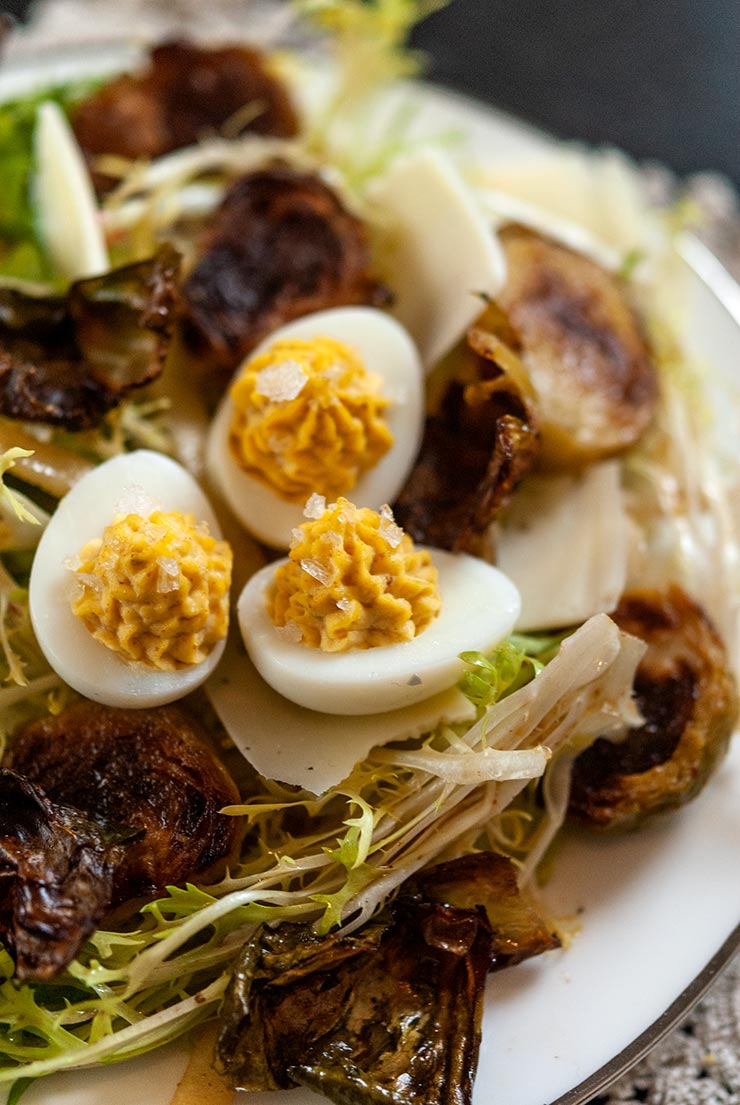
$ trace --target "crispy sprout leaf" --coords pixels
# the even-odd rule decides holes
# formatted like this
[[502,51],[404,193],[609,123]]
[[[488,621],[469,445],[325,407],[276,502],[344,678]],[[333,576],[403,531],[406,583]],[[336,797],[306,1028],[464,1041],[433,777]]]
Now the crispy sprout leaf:
[[83,815],[79,810],[52,803],[40,788],[14,772],[0,768],[0,933],[16,959],[15,975],[21,981],[52,978],[71,961],[85,938],[92,932],[111,900],[115,866],[123,860],[123,844],[141,833]]
[[468,333],[468,354],[460,358],[454,377],[446,385],[438,409],[428,416],[419,457],[394,507],[396,518],[415,540],[456,551],[477,551],[492,521],[508,500],[522,478],[533,467],[538,451],[538,416],[529,382],[516,350],[516,338],[500,311],[492,303]]
[[405,886],[395,903],[353,935],[316,936],[306,925],[287,924],[259,931],[243,950],[227,1001],[222,1032],[217,1047],[218,1058],[232,1086],[255,1091],[305,1085],[342,1105],[393,1102],[400,1105],[461,1105],[470,1101],[480,1039],[483,987],[488,970],[559,945],[541,918],[519,897],[513,865],[501,856],[483,854],[433,867]]
[[170,247],[163,247],[153,258],[71,284],[66,296],[32,296],[15,288],[0,287],[0,412],[8,417],[80,430],[95,426],[130,390],[148,383],[161,372],[172,326],[179,258]]

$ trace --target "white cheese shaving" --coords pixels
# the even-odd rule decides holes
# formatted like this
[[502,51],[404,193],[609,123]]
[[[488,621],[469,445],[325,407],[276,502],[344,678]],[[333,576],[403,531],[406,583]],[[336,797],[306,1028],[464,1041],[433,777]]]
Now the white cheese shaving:
[[611,461],[593,465],[581,475],[533,476],[521,486],[496,535],[496,564],[518,587],[523,602],[517,628],[526,631],[554,629],[583,622],[593,615],[613,610],[625,586],[628,555],[628,525],[621,492],[619,462]]

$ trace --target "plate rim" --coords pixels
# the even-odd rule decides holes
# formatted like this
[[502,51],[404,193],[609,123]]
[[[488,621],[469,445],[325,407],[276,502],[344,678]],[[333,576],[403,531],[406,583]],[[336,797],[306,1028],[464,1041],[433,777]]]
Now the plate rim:
[[[703,968],[657,1018],[625,1047],[590,1075],[558,1097],[548,1101],[547,1105],[585,1105],[595,1095],[602,1093],[630,1071],[664,1039],[681,1024],[736,958],[740,958],[740,921]],[[55,79],[52,72],[40,73],[39,83],[23,91],[4,94],[1,88],[6,81],[35,63],[42,70],[53,70],[55,62],[72,58],[81,63],[96,61],[95,75],[106,76],[119,66],[138,57],[150,42],[145,36],[123,35],[119,37],[85,41],[80,43],[40,44],[27,51],[22,48],[4,59],[0,75],[0,107],[5,100],[33,93]],[[678,251],[696,278],[700,280],[721,304],[740,332],[740,285],[710,248],[692,232],[681,234],[677,242]],[[509,110],[470,95],[453,86],[422,79],[403,83],[424,93],[430,92],[464,108],[506,119],[517,128],[548,143],[588,149],[610,148],[608,142],[597,145],[561,138]]]

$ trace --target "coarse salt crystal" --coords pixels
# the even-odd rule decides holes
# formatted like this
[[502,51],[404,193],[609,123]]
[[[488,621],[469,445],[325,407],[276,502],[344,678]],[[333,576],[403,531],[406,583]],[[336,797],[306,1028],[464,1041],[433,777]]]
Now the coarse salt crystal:
[[275,632],[279,639],[291,643],[299,643],[303,637],[303,632],[300,626],[294,621],[289,621],[283,626],[279,627],[275,626]]
[[149,516],[155,511],[161,508],[161,504],[145,491],[144,486],[133,484],[125,488],[115,506],[115,513],[125,516],[129,514],[134,514],[145,518]]
[[306,518],[312,520],[317,520],[322,516],[326,509],[326,500],[324,496],[313,493],[306,502],[303,513]]
[[332,578],[332,574],[330,570],[315,559],[305,558],[300,561],[300,566],[306,573],[324,586],[328,585]]
[[354,525],[357,517],[357,509],[355,505],[347,500],[345,508],[339,511],[337,515],[339,522],[345,525]]
[[179,579],[180,573],[177,561],[171,557],[159,557],[157,560],[158,571],[156,583],[156,588],[159,593],[166,594],[179,589]]
[[348,611],[351,609],[352,603],[350,599],[346,596],[339,599],[336,604],[338,608],[344,611]]
[[303,389],[309,377],[299,363],[293,360],[288,360],[266,367],[257,374],[254,392],[274,402],[286,402],[295,399]]
[[389,505],[382,505],[379,512],[381,520],[379,527],[379,532],[392,548],[397,548],[400,544],[403,538],[404,533],[402,528],[395,523],[394,515]]

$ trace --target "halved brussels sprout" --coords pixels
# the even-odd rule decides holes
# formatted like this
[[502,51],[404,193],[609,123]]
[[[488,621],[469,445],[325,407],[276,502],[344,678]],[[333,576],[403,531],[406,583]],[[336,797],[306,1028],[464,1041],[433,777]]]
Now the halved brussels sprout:
[[633,828],[655,813],[682,805],[697,795],[724,755],[739,714],[737,690],[724,645],[701,607],[675,584],[664,590],[633,590],[624,595],[612,617],[620,628],[646,641],[648,648],[637,670],[634,687],[637,704],[645,720],[621,742],[599,739],[577,758],[573,772],[570,812],[591,826],[602,828]]
[[507,261],[508,277],[497,299],[521,340],[521,357],[532,383],[541,420],[540,467],[571,468],[619,454],[637,443],[654,416],[658,391],[656,373],[649,347],[630,305],[624,283],[590,259],[519,225],[509,225],[499,232]]

